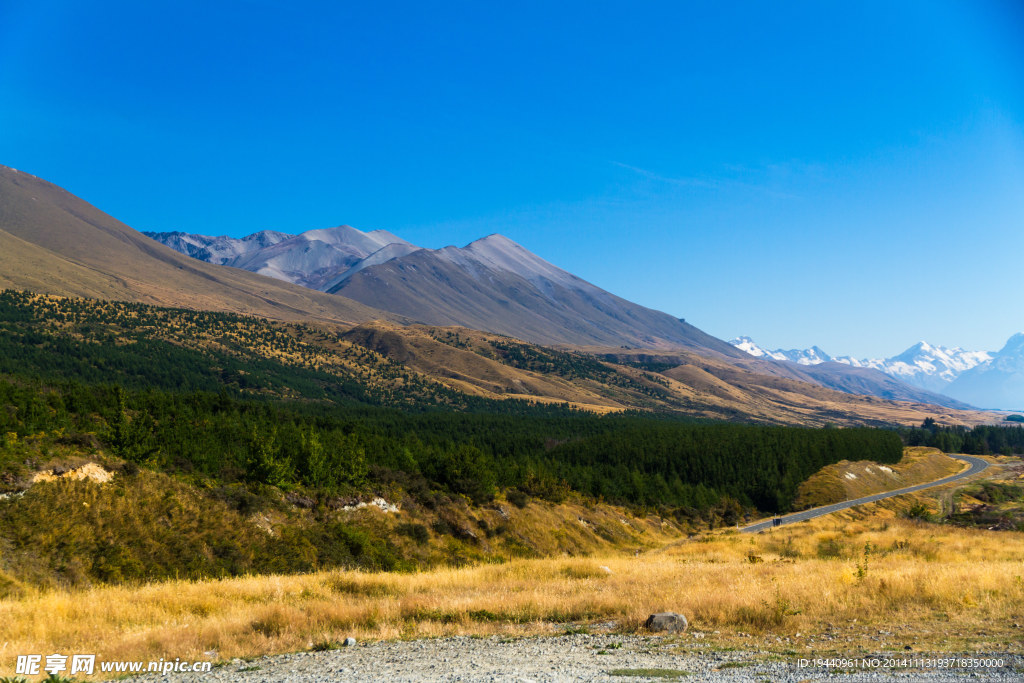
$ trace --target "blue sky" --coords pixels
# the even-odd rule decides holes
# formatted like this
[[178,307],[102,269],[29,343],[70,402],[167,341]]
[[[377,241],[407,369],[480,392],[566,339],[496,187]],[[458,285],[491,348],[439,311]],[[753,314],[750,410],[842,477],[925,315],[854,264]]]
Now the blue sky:
[[224,2],[70,2],[7,0],[0,2],[0,162],[54,181],[137,229],[238,235],[266,228],[294,232],[346,223],[362,229],[385,228],[426,247],[460,244],[499,231],[549,260],[623,297],[677,315],[722,338],[748,333],[767,347],[820,345],[832,354],[894,355],[918,340],[992,350],[1023,328],[1020,256],[1024,253],[1024,10],[1019,2],[346,3]]

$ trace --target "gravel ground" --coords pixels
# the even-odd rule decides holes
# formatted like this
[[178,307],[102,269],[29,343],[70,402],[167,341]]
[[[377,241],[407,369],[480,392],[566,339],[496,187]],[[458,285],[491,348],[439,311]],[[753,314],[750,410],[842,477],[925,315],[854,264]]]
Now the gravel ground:
[[687,681],[786,682],[833,680],[853,682],[886,680],[907,681],[1024,681],[1024,655],[1003,653],[941,654],[934,657],[1003,660],[1002,666],[991,668],[950,665],[940,668],[887,668],[884,661],[930,657],[919,653],[879,653],[835,669],[800,665],[798,656],[780,656],[757,652],[699,650],[699,645],[668,638],[619,635],[578,635],[515,639],[455,637],[436,639],[363,643],[330,651],[296,653],[258,658],[248,661],[234,660],[205,673],[147,675],[126,680],[153,683],[171,680],[178,683],[224,681],[250,683],[261,681],[311,682],[316,681],[359,681],[397,683],[416,681],[490,682],[495,681],[592,681],[683,680]]

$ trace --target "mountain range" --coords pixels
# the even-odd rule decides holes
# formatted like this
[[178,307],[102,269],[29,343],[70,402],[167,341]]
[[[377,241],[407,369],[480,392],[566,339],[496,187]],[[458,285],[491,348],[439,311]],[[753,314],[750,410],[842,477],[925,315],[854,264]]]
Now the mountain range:
[[836,363],[862,368],[872,368],[914,386],[984,408],[1009,410],[1024,408],[1024,333],[1012,337],[1000,351],[994,352],[965,350],[959,347],[944,347],[921,341],[899,354],[889,358],[859,359],[848,356],[831,356],[816,345],[806,349],[768,350],[745,336],[729,340],[732,345],[756,358],[765,358],[808,366]]
[[495,233],[461,248],[423,249],[382,230],[363,232],[347,225],[290,235],[265,230],[241,239],[180,233],[143,233],[167,246],[204,261],[239,268],[335,294],[430,325],[458,325],[542,344],[694,349],[734,358],[742,356],[731,346],[670,315],[629,302],[547,262],[506,237]]
[[[914,422],[931,415],[948,423],[985,421],[961,402],[910,386],[873,369],[831,363],[809,366],[756,358],[672,316],[623,300],[549,263],[503,236],[493,234],[461,248],[422,249],[384,231],[363,232],[345,226],[295,235],[266,231],[241,239],[166,233],[158,243],[49,182],[13,169],[0,167],[0,287],[47,294],[146,303],[160,306],[243,313],[270,319],[327,325],[328,334],[354,335],[351,340],[456,389],[486,395],[567,401],[602,409],[639,408],[666,409],[711,417],[808,424]],[[447,340],[475,331],[503,336],[470,352]],[[587,365],[589,379],[558,368],[574,367],[578,358],[600,359],[608,368]],[[548,350],[515,340],[562,347],[557,362]]]
[[[502,235],[492,234],[460,248],[422,249],[385,231],[362,232],[347,225],[293,235],[264,231],[242,238],[181,233],[145,233],[161,243],[208,262],[238,267],[345,296],[372,307],[386,310],[429,325],[455,325],[514,337],[540,344],[590,348],[635,348],[666,351],[688,349],[743,365],[749,356],[681,320],[621,299],[546,261]],[[963,402],[900,382],[871,368],[825,367],[796,370],[769,357],[768,361],[746,368],[752,372],[802,381],[840,391],[959,408],[970,407]]]

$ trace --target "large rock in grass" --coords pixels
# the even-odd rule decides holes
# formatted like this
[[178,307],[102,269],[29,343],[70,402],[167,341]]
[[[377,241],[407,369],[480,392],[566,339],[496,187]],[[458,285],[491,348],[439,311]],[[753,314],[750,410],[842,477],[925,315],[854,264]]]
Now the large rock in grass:
[[645,628],[652,631],[683,632],[688,628],[688,622],[684,615],[672,612],[663,612],[650,615],[645,623]]

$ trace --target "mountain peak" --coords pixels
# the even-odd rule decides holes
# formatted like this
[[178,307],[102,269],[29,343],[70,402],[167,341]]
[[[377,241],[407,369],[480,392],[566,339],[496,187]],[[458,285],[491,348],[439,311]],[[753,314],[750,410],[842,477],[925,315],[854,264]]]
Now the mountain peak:
[[578,288],[584,282],[570,273],[561,269],[533,253],[521,245],[498,233],[494,233],[474,241],[465,247],[450,253],[453,257],[460,258],[468,256],[477,262],[491,269],[515,273],[530,281],[547,281],[571,288]]
[[508,254],[527,254],[535,259],[542,260],[534,254],[518,243],[499,233],[493,233],[482,238],[472,241],[462,249],[481,254],[493,254],[497,253]]
[[1024,333],[1019,332],[1011,336],[999,353],[1001,355],[1011,352],[1019,352],[1024,351]]
[[1016,333],[1010,337],[1002,349],[992,354],[986,354],[986,361],[979,363],[965,372],[961,373],[945,392],[957,398],[985,408],[1019,411],[1024,405],[1024,333]]
[[769,358],[777,360],[788,360],[781,354],[770,351],[760,346],[750,336],[740,336],[729,341],[729,344],[739,349],[752,356],[759,358]]
[[331,228],[307,230],[296,237],[308,240],[318,240],[334,246],[354,247],[366,255],[391,243],[397,243],[409,244],[405,241],[384,230],[377,230],[364,232],[348,225],[342,225]]
[[492,233],[480,238],[476,239],[467,246],[479,243],[484,243],[507,244],[522,248],[520,245],[509,238],[499,233]]

